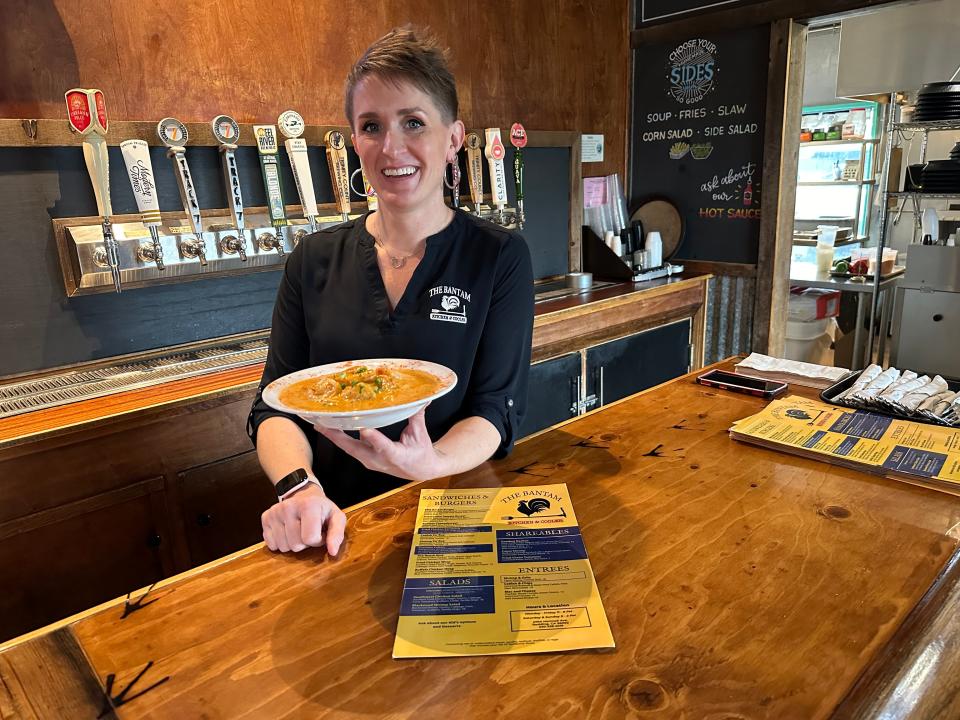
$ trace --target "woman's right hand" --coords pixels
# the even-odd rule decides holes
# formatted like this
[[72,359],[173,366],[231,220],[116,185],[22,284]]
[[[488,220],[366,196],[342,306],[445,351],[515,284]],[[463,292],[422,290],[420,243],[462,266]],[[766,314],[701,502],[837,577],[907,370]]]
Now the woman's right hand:
[[346,527],[346,516],[332,500],[317,486],[310,484],[286,499],[273,505],[262,514],[263,537],[266,544],[272,551],[289,552],[298,552],[308,547],[317,547],[325,545],[330,556],[336,556],[343,541]]

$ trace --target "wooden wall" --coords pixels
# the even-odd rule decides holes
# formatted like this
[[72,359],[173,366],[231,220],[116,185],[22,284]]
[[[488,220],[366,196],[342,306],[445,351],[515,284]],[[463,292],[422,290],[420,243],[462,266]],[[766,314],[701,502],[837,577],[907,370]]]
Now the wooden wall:
[[204,121],[226,112],[242,122],[275,122],[280,110],[295,107],[308,123],[337,124],[343,122],[343,83],[350,65],[367,45],[394,26],[409,22],[430,27],[451,50],[461,98],[461,116],[469,127],[508,126],[519,119],[528,129],[581,131],[606,135],[605,162],[584,166],[585,176],[625,171],[629,81],[629,0],[466,0],[395,0],[352,4],[327,0],[235,0],[226,4],[194,0],[101,0],[3,0],[0,6],[0,117],[64,118],[63,92],[73,86],[98,87],[105,92],[112,119],[155,120],[171,114],[184,121]]

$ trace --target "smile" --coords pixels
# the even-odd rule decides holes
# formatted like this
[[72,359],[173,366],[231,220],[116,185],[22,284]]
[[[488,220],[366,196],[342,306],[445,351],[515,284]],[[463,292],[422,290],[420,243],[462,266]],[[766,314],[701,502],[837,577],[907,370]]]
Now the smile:
[[406,167],[392,168],[386,168],[382,170],[383,174],[389,177],[397,177],[411,175],[417,172],[418,168],[411,166],[404,166]]

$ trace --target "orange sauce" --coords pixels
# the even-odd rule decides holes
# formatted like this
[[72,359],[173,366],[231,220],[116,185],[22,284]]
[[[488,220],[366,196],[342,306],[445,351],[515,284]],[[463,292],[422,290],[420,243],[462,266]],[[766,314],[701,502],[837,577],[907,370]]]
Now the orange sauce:
[[301,410],[320,412],[347,412],[385,408],[416,401],[434,394],[441,388],[441,380],[433,374],[420,370],[404,368],[370,368],[357,364],[337,373],[322,375],[294,383],[280,391],[280,400],[287,406]]

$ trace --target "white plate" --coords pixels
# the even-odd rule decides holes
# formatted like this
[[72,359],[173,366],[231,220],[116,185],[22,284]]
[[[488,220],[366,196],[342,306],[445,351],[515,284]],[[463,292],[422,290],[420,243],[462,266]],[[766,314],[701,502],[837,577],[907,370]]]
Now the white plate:
[[[383,358],[337,362],[309,368],[286,375],[271,382],[263,391],[263,400],[274,409],[298,416],[309,423],[335,429],[350,430],[384,427],[409,418],[430,402],[450,392],[457,384],[457,376],[450,368],[434,363],[420,360]],[[292,383],[311,378],[341,372],[349,367],[360,365],[370,368],[409,369],[423,370],[439,378],[442,386],[437,392],[416,401],[384,408],[343,412],[310,411],[291,407],[280,401],[280,392]]]

